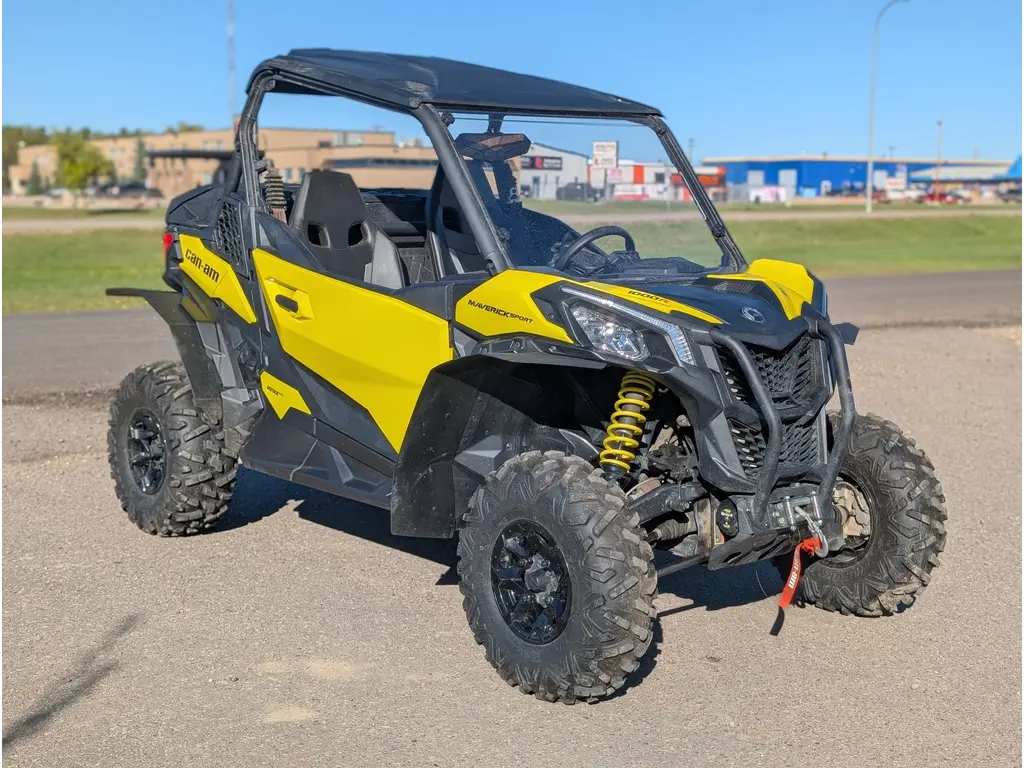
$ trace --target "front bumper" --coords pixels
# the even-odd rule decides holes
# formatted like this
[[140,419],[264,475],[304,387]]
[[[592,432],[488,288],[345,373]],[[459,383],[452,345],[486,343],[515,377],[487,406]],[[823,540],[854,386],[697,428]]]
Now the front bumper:
[[840,332],[824,318],[807,318],[808,326],[805,336],[823,341],[826,353],[822,361],[823,371],[830,378],[838,392],[840,405],[838,426],[829,445],[826,439],[823,409],[832,389],[828,386],[821,386],[822,397],[816,397],[795,414],[787,413],[788,424],[784,422],[781,408],[765,383],[749,346],[719,328],[710,330],[709,337],[715,347],[726,350],[736,362],[754,399],[762,430],[764,447],[759,457],[760,466],[753,480],[753,495],[749,505],[749,518],[754,532],[793,526],[793,520],[780,520],[776,504],[769,510],[769,501],[784,476],[780,469],[785,448],[784,440],[789,424],[809,424],[816,418],[824,463],[802,467],[804,478],[816,480],[816,497],[812,506],[831,548],[838,548],[842,543],[842,528],[832,509],[832,494],[842,465],[848,452],[856,416],[856,412],[844,342]]

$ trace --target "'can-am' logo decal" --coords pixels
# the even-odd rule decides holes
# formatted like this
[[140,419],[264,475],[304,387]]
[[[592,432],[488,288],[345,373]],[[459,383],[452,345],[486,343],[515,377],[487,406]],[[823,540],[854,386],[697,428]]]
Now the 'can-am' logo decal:
[[746,319],[754,323],[761,324],[765,323],[765,317],[760,311],[753,307],[745,306],[740,311],[741,315]]
[[499,308],[470,299],[468,301],[469,306],[493,313],[499,316],[528,323],[532,323],[534,319],[503,309]]
[[220,276],[219,271],[204,261],[200,256],[190,249],[186,249],[185,258],[198,268],[203,274],[210,278],[213,282],[218,283]]

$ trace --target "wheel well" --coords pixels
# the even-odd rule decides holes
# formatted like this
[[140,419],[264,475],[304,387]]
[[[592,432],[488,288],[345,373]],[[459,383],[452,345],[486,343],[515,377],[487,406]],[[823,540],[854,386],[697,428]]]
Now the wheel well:
[[508,458],[528,450],[558,450],[590,460],[597,458],[598,447],[623,371],[615,368],[577,368],[557,365],[525,364],[491,357],[477,356],[454,361],[431,371],[417,404],[395,468],[394,487],[391,502],[391,530],[397,535],[445,538],[454,535],[457,521],[477,487]]

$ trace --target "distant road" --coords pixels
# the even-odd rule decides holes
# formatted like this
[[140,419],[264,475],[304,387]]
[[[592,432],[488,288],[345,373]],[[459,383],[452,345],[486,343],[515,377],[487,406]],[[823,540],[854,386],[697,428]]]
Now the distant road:
[[[59,393],[99,392],[114,387],[133,367],[151,361],[177,357],[177,351],[165,324],[151,309],[141,308],[70,313],[7,315],[3,319],[3,400],[22,402],[40,395],[48,399]],[[979,326],[1021,323],[1021,270],[841,278],[827,280],[830,313],[835,321],[851,321],[866,329],[906,326],[951,325]]]
[[[763,211],[731,211],[724,206],[720,211],[727,224],[734,221],[801,220],[834,220],[867,218],[868,216],[862,209],[817,211],[812,208],[767,208]],[[569,224],[581,224],[613,220],[617,222],[672,221],[701,220],[701,216],[694,210],[679,211],[650,211],[623,213],[608,213],[562,214],[558,217]],[[903,209],[876,209],[870,218],[900,219],[942,216],[989,215],[1010,215],[1021,216],[1022,210],[1019,206],[972,208],[966,206],[939,210],[931,208]]]
[[[3,222],[3,234],[46,234],[118,229],[161,229],[164,225],[163,219],[155,216],[109,214],[100,216],[60,219],[10,219]],[[763,211],[731,211],[723,207],[722,212],[726,221],[859,219],[867,216],[862,209],[817,211],[810,207],[786,209],[767,208]],[[570,225],[613,220],[621,222],[701,220],[699,214],[692,210],[669,211],[601,212],[600,207],[595,205],[595,213],[566,213],[558,216]],[[877,209],[871,218],[901,219],[934,216],[999,215],[1021,216],[1021,206],[973,208],[969,206],[939,210],[931,208],[917,209]]]
[[26,234],[33,235],[58,234],[96,230],[138,229],[145,230],[163,229],[164,225],[163,217],[133,214],[111,214],[107,215],[76,218],[69,218],[10,219],[3,221],[2,234]]

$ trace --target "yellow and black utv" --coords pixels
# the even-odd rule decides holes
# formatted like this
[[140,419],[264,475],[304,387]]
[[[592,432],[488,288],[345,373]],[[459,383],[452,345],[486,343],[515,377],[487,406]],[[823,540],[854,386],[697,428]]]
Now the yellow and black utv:
[[[234,156],[219,183],[189,192],[170,203],[165,241],[167,291],[111,289],[110,294],[142,296],[168,322],[182,361],[143,366],[125,378],[110,411],[109,452],[118,495],[131,520],[149,534],[186,535],[212,528],[229,507],[237,464],[388,510],[395,535],[458,538],[459,571],[470,628],[503,679],[545,700],[596,700],[621,687],[651,643],[657,577],[688,566],[724,567],[773,558],[790,576],[788,592],[823,608],[865,616],[891,614],[915,601],[944,547],[944,497],[929,460],[894,424],[856,412],[845,352],[857,329],[829,322],[824,286],[800,265],[762,259],[748,265],[657,109],[591,89],[442,59],[316,49],[295,51],[260,64],[250,80]],[[430,189],[361,189],[343,169],[309,171],[294,185],[258,154],[256,117],[266,93],[337,95],[416,117],[437,158]],[[545,202],[569,184],[593,190],[601,204]],[[624,159],[626,153],[656,152],[670,160],[660,172]],[[612,197],[657,197],[664,204],[623,206]],[[595,154],[555,148],[580,142],[589,130]],[[665,565],[656,570],[652,548],[667,549]],[[549,130],[551,144],[531,139],[526,131]],[[825,412],[836,392],[840,409]],[[809,561],[799,581],[801,551]]]

